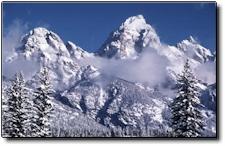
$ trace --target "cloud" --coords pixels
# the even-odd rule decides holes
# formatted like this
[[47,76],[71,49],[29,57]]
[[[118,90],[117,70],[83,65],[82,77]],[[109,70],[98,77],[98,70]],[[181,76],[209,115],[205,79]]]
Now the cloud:
[[134,60],[127,59],[124,60],[108,59],[97,57],[93,59],[91,59],[87,62],[95,66],[104,74],[110,76],[118,77],[125,80],[133,82],[136,82],[147,83],[151,86],[155,86],[160,84],[166,81],[166,79],[168,76],[166,68],[168,65],[168,61],[164,56],[158,55],[158,53],[152,48],[146,48],[144,52],[142,52],[140,57],[138,59]]
[[15,73],[20,72],[22,72],[24,75],[25,79],[27,79],[27,80],[31,78],[38,70],[39,72],[40,66],[37,62],[31,60],[27,60],[22,56],[17,56],[19,57],[15,60],[17,61],[8,62],[3,64],[3,73],[6,77],[10,78],[14,77]]
[[28,25],[27,23],[23,23],[21,20],[17,19],[18,20],[14,20],[12,24],[8,27],[4,28],[3,41],[3,61],[5,61],[7,56],[8,57],[14,55],[15,49],[17,47],[20,45],[21,38],[25,33],[28,29]]
[[216,67],[215,62],[207,62],[203,64],[202,64],[196,68],[194,72],[195,72],[197,78],[208,84],[212,84],[216,82]]
[[[33,61],[31,61],[25,60],[25,58],[21,56],[17,56],[17,54],[15,51],[15,49],[21,45],[21,39],[24,34],[28,31],[28,23],[25,23],[18,19],[14,21],[13,22],[13,23],[4,29],[3,40],[3,46],[2,50],[3,56],[2,60],[3,64],[3,75],[9,78],[12,78],[16,72],[18,72],[22,71],[26,79],[30,77],[38,68],[39,70],[39,65],[37,68],[37,63],[36,63]],[[14,57],[17,59],[14,61],[10,61],[9,58],[13,58]]]

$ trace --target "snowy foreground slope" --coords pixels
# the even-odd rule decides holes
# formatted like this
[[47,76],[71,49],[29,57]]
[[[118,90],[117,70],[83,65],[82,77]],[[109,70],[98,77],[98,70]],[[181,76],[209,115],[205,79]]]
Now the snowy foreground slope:
[[[211,69],[215,70],[215,57],[210,50],[202,46],[191,36],[173,46],[161,43],[159,37],[153,27],[147,23],[142,15],[138,15],[129,18],[115,31],[111,33],[104,43],[96,53],[90,53],[69,41],[64,43],[60,37],[53,32],[41,27],[33,29],[22,38],[20,46],[15,48],[15,53],[2,62],[9,68],[17,65],[21,66],[21,71],[28,72],[27,77],[27,85],[32,88],[36,87],[36,76],[41,66],[49,68],[51,81],[56,92],[54,96],[55,117],[52,121],[54,136],[126,136],[126,130],[133,129],[141,131],[143,136],[165,136],[170,129],[170,114],[168,106],[176,95],[176,79],[178,74],[182,71],[184,62],[188,58],[195,73],[199,81],[199,87],[202,94],[200,99],[202,104],[200,108],[203,114],[206,125],[205,136],[215,136],[216,132],[216,92],[215,71],[211,74],[205,73]],[[4,80],[3,85],[7,87],[7,83],[11,76],[8,76],[7,70],[3,70]],[[29,62],[36,67],[32,71],[24,67]]]

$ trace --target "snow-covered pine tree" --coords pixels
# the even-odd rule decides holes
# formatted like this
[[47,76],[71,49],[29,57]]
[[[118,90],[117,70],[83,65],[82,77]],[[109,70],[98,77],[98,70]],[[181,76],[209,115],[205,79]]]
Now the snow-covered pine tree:
[[179,75],[178,84],[178,94],[176,98],[175,98],[170,106],[172,114],[172,123],[173,135],[177,137],[199,137],[201,136],[201,132],[204,128],[203,120],[202,119],[202,115],[199,109],[198,110],[198,105],[200,104],[198,87],[195,85],[197,85],[197,81],[191,70],[189,63],[188,59],[184,66],[184,69],[181,75]]
[[16,73],[14,81],[13,79],[10,86],[6,91],[5,98],[7,99],[4,103],[3,101],[3,106],[5,106],[4,115],[3,114],[4,120],[3,127],[5,135],[8,137],[26,137],[26,133],[28,128],[29,122],[29,115],[27,111],[29,111],[30,106],[31,107],[29,103],[30,103],[27,95],[27,89],[25,86],[25,81],[23,76],[22,73]]
[[6,130],[8,130],[7,127],[7,121],[6,123],[7,119],[8,114],[7,116],[8,106],[8,98],[7,94],[8,86],[6,84],[2,84],[2,126],[1,124],[2,128],[2,136],[5,137],[10,137],[7,132]]
[[24,80],[24,76],[20,71],[19,76],[20,84],[22,91],[21,101],[22,99],[21,107],[22,105],[21,111],[23,115],[22,116],[21,122],[24,134],[24,137],[29,137],[31,136],[32,126],[31,128],[32,122],[32,118],[34,113],[33,106],[32,98],[30,96],[29,90],[26,86],[25,79]]
[[38,75],[40,85],[39,86],[35,91],[34,94],[35,98],[34,99],[34,105],[35,113],[33,121],[34,122],[33,127],[33,136],[38,137],[46,137],[51,136],[51,130],[50,119],[52,115],[53,106],[52,101],[52,95],[54,91],[53,91],[49,78],[49,73],[47,68],[45,67],[43,67],[40,72],[39,77]]

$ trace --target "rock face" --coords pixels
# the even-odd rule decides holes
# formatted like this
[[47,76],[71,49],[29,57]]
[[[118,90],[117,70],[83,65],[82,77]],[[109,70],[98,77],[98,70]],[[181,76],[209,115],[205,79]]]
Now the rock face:
[[[31,60],[35,62],[40,66],[46,66],[50,71],[50,78],[57,93],[55,100],[58,111],[64,113],[60,116],[58,112],[56,116],[69,118],[67,111],[71,113],[72,118],[77,119],[77,115],[81,115],[81,119],[87,117],[104,127],[113,128],[119,127],[123,128],[128,126],[138,128],[149,127],[153,130],[159,129],[162,131],[169,129],[169,122],[170,114],[168,110],[168,105],[174,96],[175,90],[168,86],[163,89],[149,86],[148,84],[128,81],[115,76],[109,77],[102,73],[100,69],[95,66],[88,64],[88,59],[92,58],[93,61],[100,57],[107,59],[114,59],[118,61],[129,60],[135,60],[142,56],[148,50],[154,50],[160,56],[166,57],[168,61],[168,65],[166,68],[168,72],[168,84],[175,84],[176,75],[180,73],[183,68],[183,64],[188,57],[193,68],[197,68],[201,64],[213,60],[213,56],[210,50],[203,47],[195,40],[191,37],[182,41],[175,46],[164,45],[160,43],[159,37],[152,26],[148,24],[142,15],[130,17],[115,31],[111,34],[96,54],[87,52],[78,46],[69,41],[65,44],[57,34],[44,28],[36,28],[32,30],[22,38],[21,46],[15,49],[15,56],[8,58],[9,63],[17,62],[21,59],[27,61]],[[215,86],[206,86],[203,82],[198,86],[201,87],[202,93],[201,101],[204,106],[203,113],[211,113],[205,114],[206,120],[209,124],[208,129],[211,135],[215,135],[215,120],[216,97]],[[34,88],[36,73],[34,73],[32,79],[27,82]],[[169,90],[172,92],[168,95],[166,91]]]

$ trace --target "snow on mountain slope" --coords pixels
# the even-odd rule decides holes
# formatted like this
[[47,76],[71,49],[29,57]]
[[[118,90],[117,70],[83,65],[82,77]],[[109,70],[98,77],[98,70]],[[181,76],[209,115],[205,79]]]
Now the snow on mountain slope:
[[118,59],[135,58],[137,57],[139,53],[141,53],[143,48],[147,46],[155,47],[159,45],[160,41],[158,36],[153,28],[148,24],[146,22],[143,16],[141,15],[136,15],[138,16],[129,17],[116,31],[111,34],[102,46],[97,53],[99,55],[103,57],[111,58],[114,57]]
[[[100,124],[93,119],[87,116],[78,110],[77,109],[73,109],[63,104],[58,101],[55,101],[54,104],[54,109],[55,115],[52,120],[51,123],[51,124],[53,131],[53,136],[56,137],[78,137],[82,136],[91,137],[106,136],[110,136],[110,129]],[[79,135],[82,134],[84,135]]]
[[94,54],[92,54],[87,52],[83,50],[83,49],[76,45],[72,42],[68,41],[66,45],[67,48],[69,52],[71,57],[75,59],[79,59],[88,57],[92,55]]
[[[151,129],[156,129],[160,127],[165,122],[162,113],[164,112],[166,105],[166,101],[161,97],[153,92],[147,91],[142,88],[134,83],[119,79],[114,78],[106,86],[102,87],[98,81],[94,82],[88,79],[82,80],[70,89],[66,91],[61,95],[67,97],[70,103],[79,110],[93,119],[95,119],[101,124],[112,128],[116,126],[122,127],[129,126],[133,126],[137,127],[144,123],[142,122],[148,118],[148,126],[152,125],[154,122],[154,126],[151,126]],[[104,78],[104,76],[101,77]]]
[[41,27],[31,30],[28,34],[26,34],[23,38],[21,42],[25,44],[16,51],[21,53],[27,58],[35,57],[36,53],[38,53],[38,55],[41,55],[46,58],[45,59],[54,61],[57,60],[59,54],[61,56],[69,57],[69,53],[63,42],[58,35],[53,32]]
[[205,48],[198,43],[191,35],[189,38],[184,40],[177,44],[177,48],[183,52],[189,57],[202,63],[204,63],[205,62],[213,59],[213,55],[209,49]]

